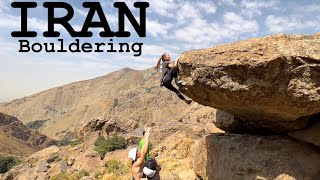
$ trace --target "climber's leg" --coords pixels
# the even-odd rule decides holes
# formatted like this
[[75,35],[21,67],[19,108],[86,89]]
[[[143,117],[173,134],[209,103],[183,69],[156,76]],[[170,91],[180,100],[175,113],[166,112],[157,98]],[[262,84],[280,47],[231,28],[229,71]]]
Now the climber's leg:
[[193,101],[191,100],[187,100],[181,93],[181,92],[176,89],[171,83],[166,83],[168,84],[164,84],[165,87],[170,90],[176,93],[180,99],[184,101],[188,104],[189,104]]

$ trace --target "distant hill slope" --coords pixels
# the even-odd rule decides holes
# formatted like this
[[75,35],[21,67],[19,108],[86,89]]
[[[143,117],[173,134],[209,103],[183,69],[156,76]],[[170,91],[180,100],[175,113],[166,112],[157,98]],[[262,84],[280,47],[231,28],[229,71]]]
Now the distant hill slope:
[[[108,116],[112,116],[116,117],[125,123],[130,122],[135,122],[140,126],[147,122],[150,123],[162,121],[185,119],[212,120],[213,113],[214,109],[202,106],[195,103],[189,106],[177,98],[176,95],[165,88],[160,88],[159,83],[159,73],[153,69],[149,69],[140,71],[127,68],[94,79],[76,82],[63,86],[47,90],[31,96],[26,97],[7,103],[0,105],[0,111],[18,117],[24,123],[40,120],[44,121],[44,126],[39,128],[39,131],[52,138],[61,139],[69,132],[74,131],[76,132],[82,121],[88,121],[94,117]],[[191,111],[196,111],[200,113],[194,113],[190,114]]]
[[28,128],[21,122],[16,118],[12,116],[0,113],[0,154],[20,156],[26,157],[32,154],[37,151],[47,147],[54,144],[57,144],[58,142],[47,137],[35,131]]

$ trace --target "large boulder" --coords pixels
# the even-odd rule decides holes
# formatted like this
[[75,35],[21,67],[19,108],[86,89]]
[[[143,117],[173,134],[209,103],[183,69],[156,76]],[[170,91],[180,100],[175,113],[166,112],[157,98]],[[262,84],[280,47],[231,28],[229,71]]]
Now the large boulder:
[[213,107],[232,114],[246,122],[251,126],[278,132],[283,132],[305,128],[309,118],[320,112],[320,34],[314,35],[275,35],[263,38],[259,38],[251,39],[230,44],[221,45],[206,49],[190,51],[184,53],[180,56],[178,64],[180,72],[180,78],[186,82],[185,86],[179,88],[180,90],[195,101],[201,104]]
[[83,140],[88,134],[95,133],[95,132],[100,136],[106,136],[119,133],[124,133],[126,132],[123,127],[120,126],[117,119],[112,117],[107,117],[109,118],[94,118],[91,120],[87,122],[82,122],[80,126],[80,129],[78,133],[78,137]]
[[194,167],[196,174],[204,179],[221,179],[225,180],[256,179],[264,180],[271,179],[284,179],[288,180],[301,179],[320,179],[320,157],[319,150],[313,146],[308,144],[293,140],[294,139],[278,136],[268,136],[229,134],[214,134],[205,137],[196,143],[194,154]]
[[78,132],[78,136],[83,142],[84,140],[85,148],[86,149],[94,148],[94,143],[99,136],[107,137],[110,135],[123,134],[127,132],[130,128],[125,126],[125,125],[120,124],[118,119],[112,117],[100,118],[94,118],[91,120],[87,122],[82,122],[80,126],[80,128]]

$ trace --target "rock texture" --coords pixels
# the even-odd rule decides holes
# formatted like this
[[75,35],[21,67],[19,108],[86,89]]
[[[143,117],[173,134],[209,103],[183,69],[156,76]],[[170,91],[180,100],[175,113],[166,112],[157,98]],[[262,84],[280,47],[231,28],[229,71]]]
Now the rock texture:
[[218,109],[217,111],[216,109],[216,116],[214,119],[214,124],[219,128],[224,130],[228,132],[237,133],[263,133],[260,128],[256,129],[256,128],[240,118],[236,117],[233,115],[229,113],[222,111]]
[[314,180],[320,178],[320,155],[319,151],[310,145],[292,140],[293,139],[277,136],[260,136],[233,134],[216,134],[205,137],[196,144],[194,154],[194,166],[196,174],[205,179],[213,180],[220,179],[226,180],[257,179],[265,180],[270,179],[307,179]]
[[315,145],[319,147],[320,147],[320,114],[319,114],[312,120],[315,122],[311,122],[308,127],[302,130],[291,132],[290,131],[289,136],[293,137],[302,141],[310,143]]
[[122,133],[126,133],[127,130],[129,130],[129,128],[122,125],[122,127],[121,128],[119,124],[117,124],[118,120],[115,118],[110,117],[108,118],[95,118],[88,122],[83,122],[85,123],[81,124],[80,129],[78,135],[79,138],[83,140],[89,134],[96,133],[100,136],[105,136],[105,137],[113,134]]
[[221,45],[206,49],[190,51],[183,53],[180,57],[178,65],[180,72],[180,78],[186,82],[186,86],[179,88],[191,98],[201,104],[213,107],[230,113],[248,123],[257,129],[265,129],[277,132],[283,132],[305,128],[310,117],[320,112],[320,34],[314,35],[275,35],[263,38],[251,39],[230,44]]
[[51,139],[46,136],[41,134],[38,132],[28,128],[20,121],[16,117],[12,116],[2,113],[0,113],[0,153],[27,157],[33,153],[42,149],[50,146],[59,144],[59,142],[55,140]]
[[94,147],[94,143],[99,136],[102,136],[106,138],[110,135],[120,134],[124,134],[131,130],[133,130],[120,123],[118,119],[110,117],[106,118],[95,118],[87,122],[86,121],[84,122],[80,125],[80,129],[78,133],[78,138],[85,142],[85,149],[92,148]]
[[118,126],[115,118],[95,118],[87,122],[83,123],[78,133],[80,137],[77,137],[82,140],[78,145],[55,146],[51,146],[33,154],[27,158],[19,165],[15,167],[4,175],[2,178],[6,180],[13,179],[29,179],[66,179],[66,177],[70,177],[72,179],[79,179],[91,175],[90,178],[95,180],[94,174],[99,168],[104,167],[104,163],[101,159],[99,153],[94,150],[94,142],[98,136],[106,136],[126,132]]

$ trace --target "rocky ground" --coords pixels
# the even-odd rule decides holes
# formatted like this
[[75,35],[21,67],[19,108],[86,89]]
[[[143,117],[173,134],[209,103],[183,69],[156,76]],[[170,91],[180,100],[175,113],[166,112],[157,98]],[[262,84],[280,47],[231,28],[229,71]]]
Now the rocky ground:
[[[140,129],[136,132],[127,133],[125,128],[119,126],[119,122],[112,118],[95,118],[90,121],[83,123],[78,133],[79,138],[84,142],[74,146],[70,145],[62,146],[58,146],[54,145],[37,152],[25,159],[23,163],[15,167],[5,174],[0,177],[5,180],[14,179],[111,179],[129,179],[131,163],[127,156],[129,149],[137,144],[130,143],[134,138],[137,143],[142,136]],[[194,145],[195,141],[207,134],[223,132],[213,125],[204,127],[202,123],[186,124],[185,122],[174,121],[161,124],[153,127],[153,131],[151,137],[151,142],[154,146],[151,155],[157,159],[162,168],[160,176],[164,179],[196,179],[196,175],[193,169],[193,159]],[[102,160],[99,154],[94,149],[94,142],[100,136],[106,137],[117,134],[126,138],[129,145],[127,149],[108,152]]]

